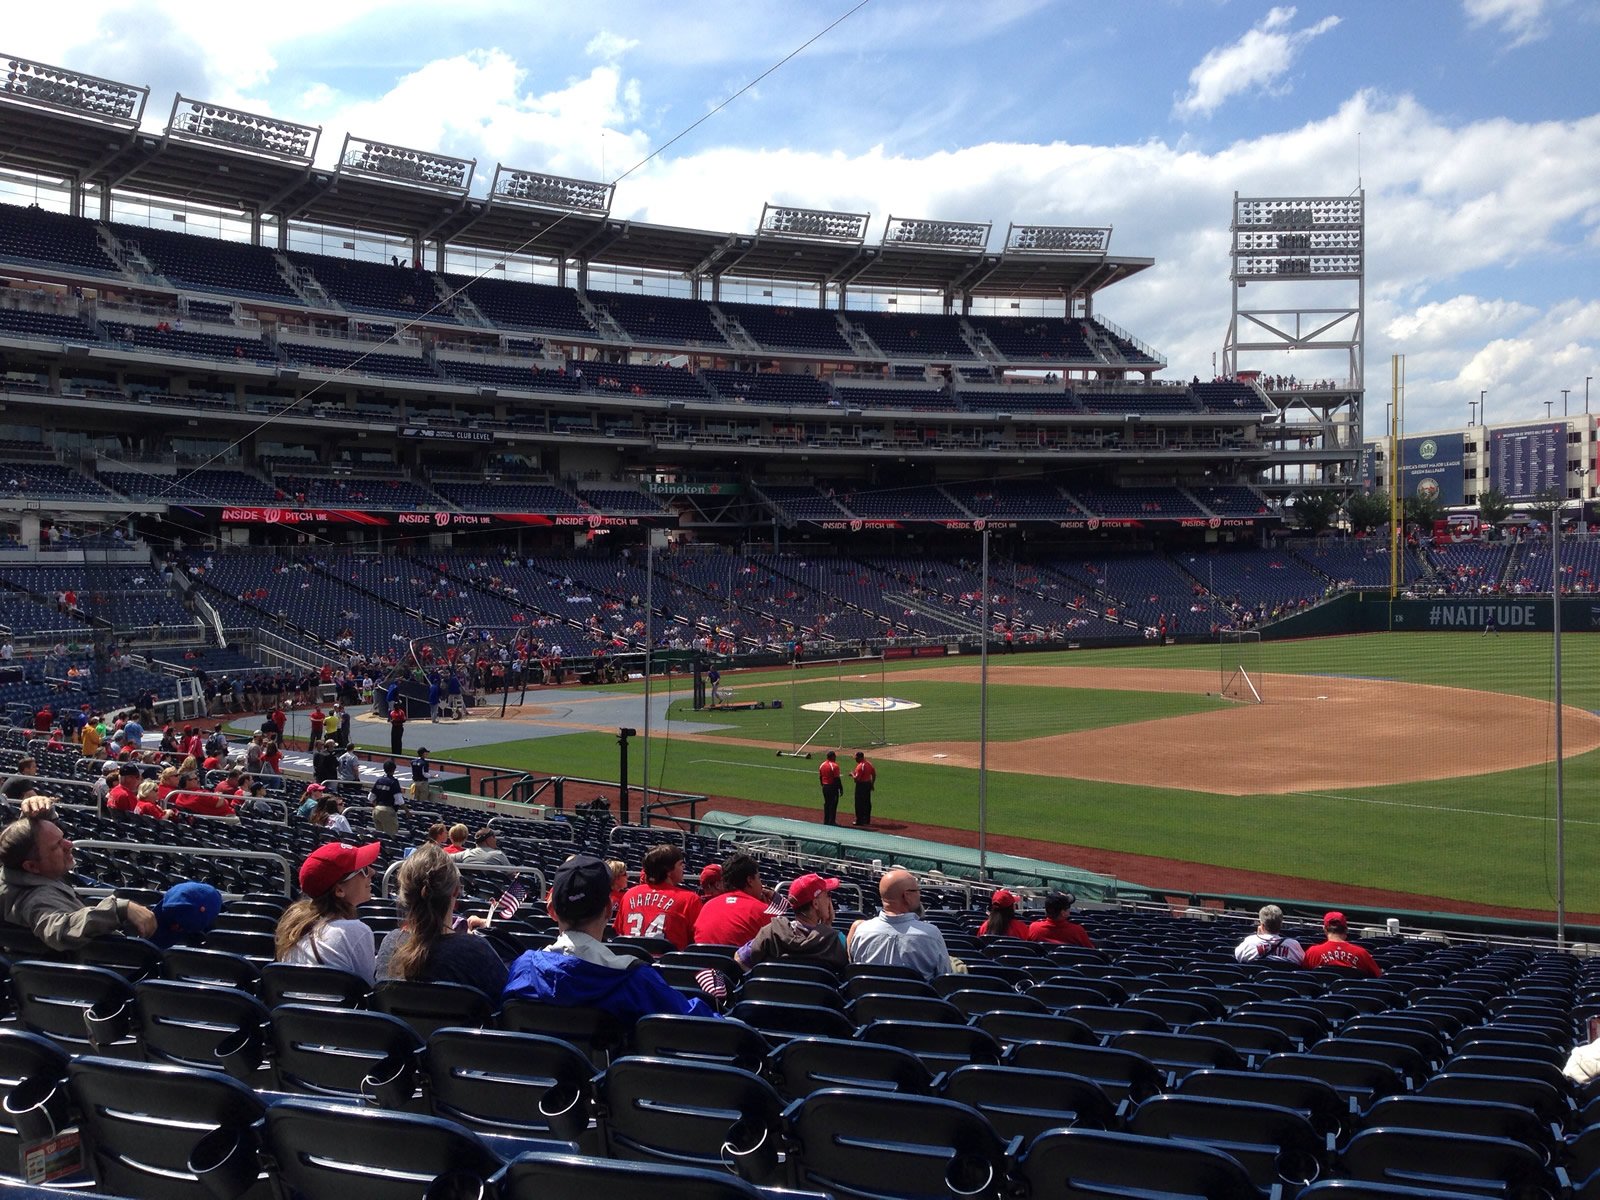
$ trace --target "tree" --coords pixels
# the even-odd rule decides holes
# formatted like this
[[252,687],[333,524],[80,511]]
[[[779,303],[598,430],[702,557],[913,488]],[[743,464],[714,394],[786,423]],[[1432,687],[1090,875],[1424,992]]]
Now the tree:
[[1292,499],[1289,506],[1292,515],[1300,527],[1315,535],[1333,526],[1339,514],[1341,502],[1337,492],[1324,489],[1300,493]]
[[1566,504],[1566,498],[1562,489],[1552,488],[1539,493],[1529,504],[1530,514],[1537,520],[1548,524],[1552,522],[1555,515]]
[[1512,508],[1510,501],[1500,489],[1490,488],[1478,494],[1478,515],[1481,522],[1492,529],[1511,514]]
[[1385,527],[1390,520],[1390,498],[1386,491],[1353,494],[1346,502],[1345,513],[1354,532],[1362,533]]
[[1436,495],[1426,495],[1418,494],[1404,498],[1404,519],[1407,524],[1420,527],[1423,533],[1431,535],[1435,521],[1441,518],[1443,511]]

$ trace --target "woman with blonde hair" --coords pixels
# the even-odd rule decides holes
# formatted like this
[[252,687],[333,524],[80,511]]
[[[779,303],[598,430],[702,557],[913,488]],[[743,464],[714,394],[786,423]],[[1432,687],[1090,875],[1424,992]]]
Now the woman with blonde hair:
[[[178,770],[176,766],[168,765],[162,769],[156,783],[154,800],[158,803],[164,803],[171,792],[176,790],[178,778]],[[139,793],[143,795],[143,783]]]
[[442,848],[448,854],[453,855],[461,853],[467,848],[467,844],[470,834],[470,830],[465,824],[457,823],[449,828],[448,835],[448,841]]
[[386,935],[377,955],[377,976],[382,979],[400,979],[459,983],[474,987],[497,1000],[507,981],[507,969],[489,942],[472,933],[488,924],[483,918],[469,917],[464,923],[466,932],[454,932],[455,907],[461,891],[461,872],[451,857],[434,844],[426,843],[407,856],[397,872],[398,904],[405,917],[402,926]]
[[168,814],[161,802],[158,782],[154,780],[144,780],[139,786],[133,813],[159,820],[166,818]]
[[276,927],[276,960],[292,964],[329,966],[348,971],[370,983],[374,982],[374,932],[357,917],[357,908],[371,897],[372,868],[382,849],[380,842],[359,846],[331,841],[310,854],[301,866],[299,877],[302,898],[285,910]]

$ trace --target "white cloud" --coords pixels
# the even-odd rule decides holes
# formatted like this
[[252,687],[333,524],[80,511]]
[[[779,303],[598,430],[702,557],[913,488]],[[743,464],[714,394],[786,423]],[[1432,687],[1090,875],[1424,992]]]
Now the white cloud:
[[1545,18],[1548,7],[1547,0],[1463,0],[1463,5],[1470,27],[1490,25],[1512,38],[1512,47],[1520,46],[1544,37],[1549,32]]
[[639,45],[638,39],[629,39],[608,30],[602,30],[589,40],[584,49],[586,55],[608,63],[615,62],[627,52]]
[[1189,74],[1189,92],[1173,106],[1177,117],[1208,116],[1233,96],[1247,92],[1284,90],[1288,86],[1281,82],[1306,44],[1340,24],[1340,17],[1330,15],[1301,30],[1290,29],[1297,10],[1289,6],[1277,6],[1235,43],[1211,49]]

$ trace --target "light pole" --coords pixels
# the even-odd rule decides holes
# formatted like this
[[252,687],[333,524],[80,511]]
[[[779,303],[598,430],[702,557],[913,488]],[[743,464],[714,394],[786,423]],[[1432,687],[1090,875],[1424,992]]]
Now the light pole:
[[1479,413],[1480,424],[1481,423],[1486,425],[1487,421],[1486,410],[1486,389],[1480,390]]
[[1547,399],[1545,402],[1547,410],[1547,419],[1551,418],[1552,416],[1553,401]]
[[1476,422],[1476,410],[1479,402],[1469,400],[1469,427],[1473,426]]
[[1585,376],[1585,415],[1589,413],[1589,406],[1590,384],[1593,376]]
[[1562,389],[1563,403],[1563,414],[1565,418],[1568,414],[1568,398],[1570,389]]

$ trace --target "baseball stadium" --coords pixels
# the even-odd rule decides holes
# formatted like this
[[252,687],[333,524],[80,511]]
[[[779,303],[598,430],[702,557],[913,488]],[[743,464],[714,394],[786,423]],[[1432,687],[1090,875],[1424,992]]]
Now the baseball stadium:
[[[1595,419],[1406,434],[1402,360],[1367,373],[1365,196],[1241,196],[1221,214],[1232,314],[1214,379],[1169,379],[1164,355],[1102,313],[1154,261],[1101,227],[904,217],[767,203],[739,233],[614,217],[612,184],[347,135],[330,161],[320,128],[183,95],[166,96],[73,69],[13,57],[0,78],[0,758],[7,826],[69,837],[60,887],[124,921],[93,940],[0,920],[0,1182],[155,1199],[609,1195],[640,1186],[685,1196],[1310,1196],[1339,1181],[1361,1196],[1600,1196],[1600,1156],[1567,1054],[1589,1040],[1600,890],[1600,540],[1591,535]],[[663,845],[691,877],[753,857],[777,908],[826,888],[841,933],[890,913],[890,880],[909,872],[950,955],[937,978],[775,961],[740,975],[746,945],[615,937],[699,1013],[625,1020],[496,990],[571,933],[559,906],[592,855],[643,889]],[[436,857],[455,873],[449,911],[491,927],[497,989],[440,976],[357,977],[284,949],[289,907],[366,878],[362,921],[378,939],[423,937],[406,864]],[[1238,957],[1259,924],[1273,947],[1350,929],[1383,977]],[[997,910],[1052,911],[1078,918],[1093,943],[1054,947],[993,935]],[[216,889],[219,911],[163,924],[179,887]],[[39,863],[0,837],[8,893],[37,885]]]

